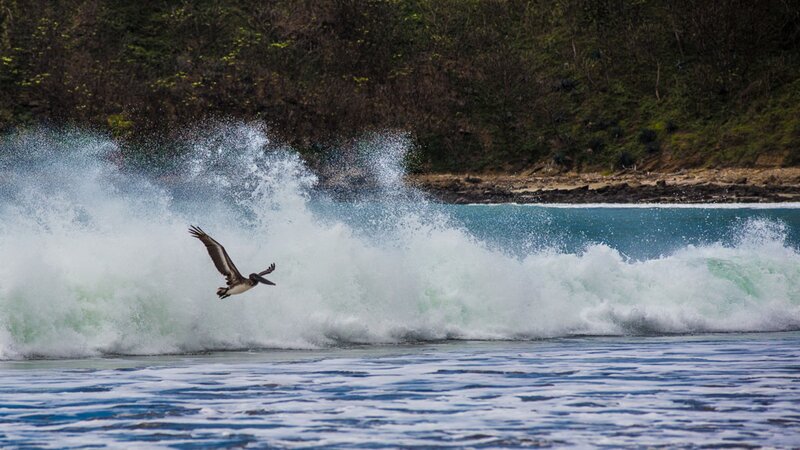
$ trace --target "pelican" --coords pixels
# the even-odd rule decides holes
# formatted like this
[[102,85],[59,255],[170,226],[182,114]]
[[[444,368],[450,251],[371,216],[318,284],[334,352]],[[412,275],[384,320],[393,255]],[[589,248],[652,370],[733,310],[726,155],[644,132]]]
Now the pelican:
[[245,279],[237,269],[222,245],[220,244],[198,227],[191,225],[189,229],[190,234],[204,243],[211,258],[219,272],[226,277],[227,283],[227,287],[221,287],[217,289],[217,294],[221,300],[232,295],[240,294],[252,288],[260,282],[267,285],[276,285],[262,276],[272,272],[275,268],[274,262],[264,271],[257,273],[252,273]]

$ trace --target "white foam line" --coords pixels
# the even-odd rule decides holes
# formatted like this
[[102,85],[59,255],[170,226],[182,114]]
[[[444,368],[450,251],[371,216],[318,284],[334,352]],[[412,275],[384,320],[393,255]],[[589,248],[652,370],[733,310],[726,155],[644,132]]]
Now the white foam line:
[[578,209],[652,209],[656,208],[661,209],[760,209],[800,209],[800,202],[772,203],[586,203],[582,204],[578,203],[517,203],[509,202],[507,203],[471,203],[467,206],[501,206],[505,205],[524,206],[545,208]]

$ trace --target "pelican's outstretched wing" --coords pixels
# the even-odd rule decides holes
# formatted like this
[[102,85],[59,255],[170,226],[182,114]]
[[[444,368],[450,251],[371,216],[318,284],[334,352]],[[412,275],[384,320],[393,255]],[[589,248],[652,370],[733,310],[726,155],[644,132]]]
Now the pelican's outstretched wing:
[[275,263],[272,263],[267,269],[263,271],[258,273],[259,276],[262,276],[270,273],[274,271],[276,266],[275,267]]
[[200,240],[204,243],[211,258],[219,272],[226,277],[227,283],[230,286],[235,282],[243,278],[228,255],[223,246],[216,241],[198,227],[192,225],[189,230],[190,234]]

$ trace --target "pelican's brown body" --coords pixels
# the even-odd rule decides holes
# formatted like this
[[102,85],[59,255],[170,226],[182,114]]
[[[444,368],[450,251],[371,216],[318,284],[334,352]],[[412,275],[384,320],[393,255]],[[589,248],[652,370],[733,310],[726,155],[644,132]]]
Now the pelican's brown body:
[[227,287],[221,287],[217,289],[217,295],[222,299],[245,292],[249,290],[259,283],[270,285],[276,284],[262,277],[272,272],[275,268],[274,262],[264,271],[257,273],[251,273],[248,278],[243,277],[235,266],[222,245],[220,244],[198,227],[194,226],[190,226],[189,233],[204,243],[211,258],[219,272],[226,277],[227,283]]

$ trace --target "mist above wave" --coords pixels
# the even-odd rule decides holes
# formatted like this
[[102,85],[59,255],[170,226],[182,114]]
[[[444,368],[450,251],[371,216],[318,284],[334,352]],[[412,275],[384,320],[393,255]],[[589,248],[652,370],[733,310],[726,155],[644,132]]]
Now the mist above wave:
[[[531,251],[520,257],[477,238],[420,193],[404,185],[402,162],[410,143],[401,133],[368,136],[327,170],[326,178],[368,178],[371,196],[352,200],[347,210],[313,207],[320,202],[336,205],[295,151],[273,143],[264,128],[251,124],[218,124],[186,132],[183,151],[169,156],[136,159],[111,139],[83,132],[35,130],[3,137],[0,161],[0,255],[6,263],[0,265],[0,358],[85,356],[111,353],[150,354],[245,348],[313,348],[352,343],[386,343],[441,339],[514,339],[589,334],[635,334],[800,329],[800,254],[786,242],[782,223],[758,218],[738,224],[736,242],[686,247],[663,257],[637,261],[604,244],[588,244],[582,252]],[[203,248],[185,232],[189,223],[198,224],[224,244],[241,271],[261,270],[275,260],[274,287],[257,289],[221,302],[213,293],[223,282]]]

